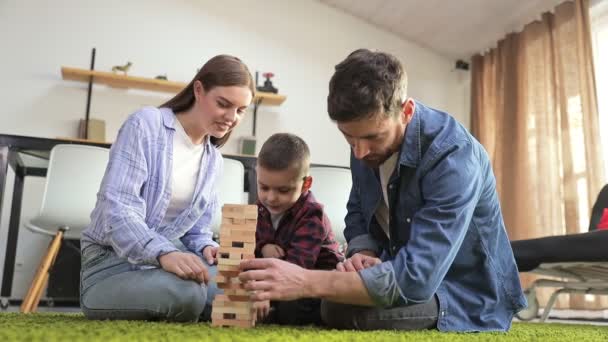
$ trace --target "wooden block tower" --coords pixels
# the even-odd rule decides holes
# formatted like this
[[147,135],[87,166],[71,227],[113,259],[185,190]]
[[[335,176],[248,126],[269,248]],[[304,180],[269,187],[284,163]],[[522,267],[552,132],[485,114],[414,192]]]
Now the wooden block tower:
[[255,248],[255,234],[257,222],[257,205],[237,205],[225,204],[222,209],[222,222],[220,230],[220,247],[218,251],[218,274],[215,278],[219,289],[223,289],[224,294],[215,296],[212,308],[212,326],[233,326],[246,328],[255,326],[256,314],[249,296],[249,292],[244,289],[238,277],[240,260],[255,258],[254,252]]

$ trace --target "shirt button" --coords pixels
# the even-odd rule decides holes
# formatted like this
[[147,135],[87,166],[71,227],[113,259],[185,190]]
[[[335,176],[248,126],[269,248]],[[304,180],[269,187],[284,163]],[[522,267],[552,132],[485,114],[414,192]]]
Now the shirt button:
[[407,223],[410,223],[411,222],[411,218],[407,217],[406,220]]

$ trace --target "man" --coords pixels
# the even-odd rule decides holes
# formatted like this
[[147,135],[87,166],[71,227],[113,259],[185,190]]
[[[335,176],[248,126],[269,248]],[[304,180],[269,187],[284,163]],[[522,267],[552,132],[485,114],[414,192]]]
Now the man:
[[275,260],[260,259],[243,262],[241,278],[254,293],[255,300],[288,300],[307,297],[323,298],[322,315],[329,327],[353,329],[395,329],[410,330],[436,328],[443,331],[505,331],[509,329],[513,315],[526,305],[509,241],[506,233],[495,187],[495,181],[488,157],[482,146],[452,117],[406,97],[407,78],[401,63],[392,55],[362,49],[352,53],[337,66],[329,87],[328,112],[351,146],[351,168],[353,183],[347,209],[345,236],[348,242],[347,259],[336,267],[338,272],[322,271],[309,271]]

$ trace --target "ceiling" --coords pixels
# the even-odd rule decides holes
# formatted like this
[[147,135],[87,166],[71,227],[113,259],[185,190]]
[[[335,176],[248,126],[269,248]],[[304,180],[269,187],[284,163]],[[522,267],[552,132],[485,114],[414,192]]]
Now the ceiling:
[[428,48],[446,57],[467,59],[474,54],[485,50],[493,46],[508,33],[521,30],[524,25],[540,17],[541,13],[548,11],[565,0],[317,0],[327,5],[358,18],[407,40]]

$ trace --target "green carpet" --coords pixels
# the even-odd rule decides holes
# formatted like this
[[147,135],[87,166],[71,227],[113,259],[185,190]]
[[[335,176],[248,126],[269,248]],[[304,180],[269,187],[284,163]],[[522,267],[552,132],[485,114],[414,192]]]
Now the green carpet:
[[41,313],[25,315],[17,313],[0,313],[0,341],[122,341],[212,341],[216,342],[231,341],[244,341],[248,342],[265,341],[285,342],[290,341],[359,341],[363,342],[378,341],[492,341],[496,340],[515,341],[608,341],[608,326],[556,324],[515,323],[509,333],[442,333],[435,331],[413,332],[402,332],[386,331],[364,332],[327,330],[315,328],[290,328],[278,326],[260,326],[253,329],[215,328],[205,323],[187,324],[156,322],[122,321],[88,321],[80,314]]

